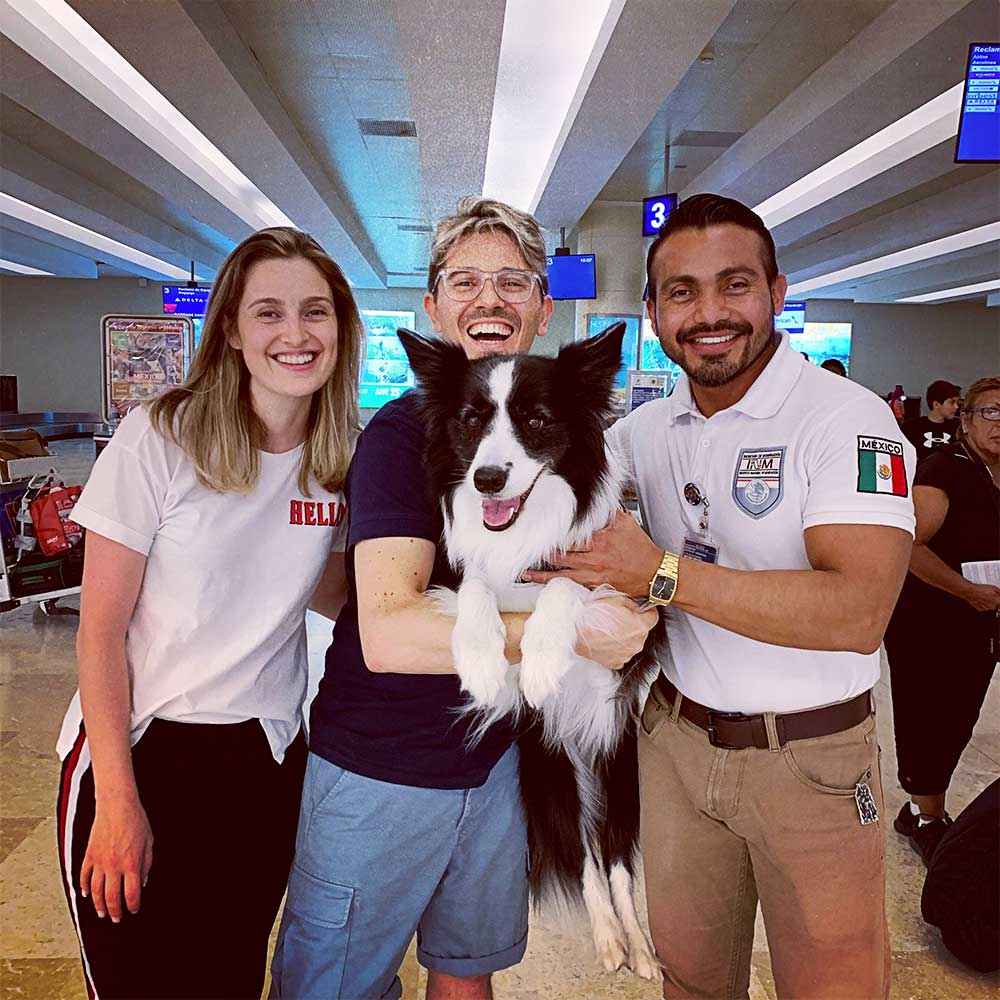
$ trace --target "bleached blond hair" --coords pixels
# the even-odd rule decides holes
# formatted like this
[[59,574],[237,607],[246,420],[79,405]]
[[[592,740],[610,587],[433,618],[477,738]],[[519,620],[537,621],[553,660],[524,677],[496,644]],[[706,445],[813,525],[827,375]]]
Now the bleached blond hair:
[[499,201],[469,195],[458,203],[456,213],[441,220],[436,227],[432,241],[427,290],[434,293],[437,278],[451,249],[467,236],[484,232],[505,234],[516,244],[529,269],[539,275],[542,297],[548,294],[548,284],[544,238],[538,223],[531,215]]

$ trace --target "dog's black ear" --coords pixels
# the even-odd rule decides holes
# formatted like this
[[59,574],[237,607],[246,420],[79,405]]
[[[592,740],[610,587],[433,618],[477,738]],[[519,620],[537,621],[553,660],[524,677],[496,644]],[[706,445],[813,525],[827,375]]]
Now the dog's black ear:
[[468,364],[464,351],[460,348],[443,340],[426,338],[406,329],[400,328],[397,333],[406,353],[417,381],[424,390],[432,392],[437,388],[446,385],[453,384],[451,380],[460,374]]
[[567,345],[560,350],[557,359],[561,375],[569,384],[602,397],[609,395],[615,378],[621,366],[621,355],[626,326],[625,322],[618,322],[594,337]]

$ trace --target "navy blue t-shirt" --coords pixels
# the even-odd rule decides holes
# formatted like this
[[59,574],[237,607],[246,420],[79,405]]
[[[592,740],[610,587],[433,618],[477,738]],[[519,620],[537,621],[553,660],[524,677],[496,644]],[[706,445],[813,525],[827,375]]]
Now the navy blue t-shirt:
[[323,677],[311,709],[310,750],[334,764],[370,778],[405,785],[446,789],[479,787],[514,740],[512,729],[505,721],[493,726],[473,749],[466,748],[469,720],[456,711],[464,702],[457,676],[373,673],[366,668],[360,640],[354,558],[357,543],[375,538],[408,537],[428,539],[438,546],[429,586],[455,587],[457,580],[444,555],[442,517],[439,500],[430,493],[424,456],[425,438],[415,390],[382,407],[360,436],[345,487],[350,522],[346,558],[348,597],[336,626]]

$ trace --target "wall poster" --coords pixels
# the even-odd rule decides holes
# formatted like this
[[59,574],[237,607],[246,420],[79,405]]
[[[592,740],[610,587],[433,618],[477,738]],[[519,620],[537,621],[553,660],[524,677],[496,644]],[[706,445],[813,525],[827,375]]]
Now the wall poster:
[[187,374],[193,353],[193,324],[189,317],[107,315],[101,319],[104,368],[104,417],[115,425],[135,406],[181,384]]

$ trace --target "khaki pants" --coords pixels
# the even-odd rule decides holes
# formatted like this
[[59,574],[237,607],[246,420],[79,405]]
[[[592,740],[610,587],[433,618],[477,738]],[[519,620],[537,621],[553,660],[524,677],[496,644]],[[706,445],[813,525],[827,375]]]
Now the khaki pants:
[[[654,945],[665,970],[664,998],[747,998],[756,906],[760,900],[778,995],[784,1000],[872,1000],[889,996],[889,948],[885,911],[884,810],[874,715],[844,733],[778,745],[770,724],[773,750],[713,748],[705,732],[677,715],[681,704],[671,706],[655,685],[644,708],[639,744],[641,831],[650,925]],[[854,796],[856,783],[868,781],[879,811],[879,822],[862,826]]]

